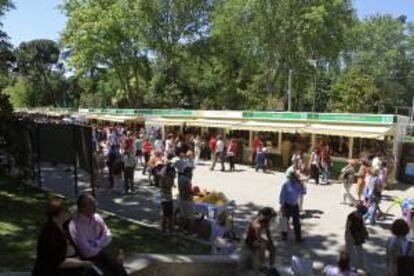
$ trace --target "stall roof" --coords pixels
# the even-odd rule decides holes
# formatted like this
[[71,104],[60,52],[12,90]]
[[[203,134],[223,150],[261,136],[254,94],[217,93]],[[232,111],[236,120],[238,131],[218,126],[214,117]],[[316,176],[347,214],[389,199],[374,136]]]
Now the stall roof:
[[158,117],[154,118],[147,118],[145,122],[148,125],[155,125],[178,126],[183,125],[199,127],[203,127],[226,128],[234,130],[263,131],[276,132],[303,133],[352,137],[370,138],[375,139],[380,139],[385,136],[394,134],[394,128],[392,125],[388,126],[377,126],[367,125],[363,126],[338,124],[321,124],[286,122],[277,122],[248,120],[250,121],[240,120],[211,119],[199,118],[195,119],[191,118],[185,118]]
[[262,131],[274,131],[291,132],[293,133],[298,132],[306,126],[304,123],[284,123],[272,122],[252,121],[246,121],[238,124],[233,127],[233,129],[240,130]]
[[309,133],[325,135],[331,135],[351,137],[369,138],[374,139],[379,139],[385,136],[394,134],[394,128],[391,126],[360,126],[342,125],[320,124],[310,124],[301,130],[301,131],[305,133]]
[[183,118],[168,118],[160,117],[156,117],[154,118],[146,118],[145,120],[145,124],[148,125],[153,125],[160,126],[158,125],[175,126],[179,126],[189,121],[189,119]]
[[132,116],[108,115],[104,115],[92,114],[90,115],[86,115],[86,118],[89,119],[104,121],[111,122],[123,123],[128,122],[134,121],[137,122],[142,122],[145,120],[141,117],[137,116]]
[[242,122],[235,120],[227,120],[207,119],[199,119],[191,120],[187,120],[186,123],[187,126],[207,127],[224,128],[228,128],[232,129]]

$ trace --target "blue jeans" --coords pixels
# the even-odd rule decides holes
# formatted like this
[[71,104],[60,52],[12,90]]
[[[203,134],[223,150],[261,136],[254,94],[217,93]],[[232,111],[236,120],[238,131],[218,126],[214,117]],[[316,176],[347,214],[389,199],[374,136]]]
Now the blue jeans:
[[329,178],[329,167],[323,167],[322,170],[322,181],[323,181],[327,182]]
[[265,163],[264,161],[262,162],[258,162],[257,161],[256,166],[255,168],[257,172],[259,169],[263,169],[261,170],[265,171]]

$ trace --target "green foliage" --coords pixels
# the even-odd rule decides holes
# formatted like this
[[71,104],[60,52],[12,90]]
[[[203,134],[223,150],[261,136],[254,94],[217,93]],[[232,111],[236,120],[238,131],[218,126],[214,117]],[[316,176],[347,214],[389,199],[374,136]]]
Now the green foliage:
[[[36,92],[33,96],[27,97],[22,97],[26,99],[31,98],[30,103],[36,105],[41,104],[57,106],[58,102],[58,99],[53,86],[53,80],[52,67],[57,63],[60,52],[57,43],[51,40],[46,40],[43,39],[39,40],[34,40],[21,43],[16,52],[16,65],[20,75],[26,78],[30,82],[30,86],[32,86],[27,93],[31,95],[33,90],[40,94],[38,98],[33,100],[34,96],[36,98]],[[21,89],[25,86],[23,85],[19,84],[18,90],[20,91],[18,98],[23,96]]]
[[[301,111],[372,112],[393,112],[395,106],[410,104],[414,92],[414,25],[403,16],[379,15],[362,20],[358,19],[351,0],[249,0],[151,0],[64,0],[60,8],[69,17],[60,41],[60,47],[71,51],[67,65],[74,71],[74,76],[68,79],[64,71],[53,72],[60,49],[52,42],[39,40],[22,44],[16,52],[19,74],[6,81],[0,77],[0,86],[11,85],[7,90],[15,105],[42,105],[96,107],[238,109],[279,110],[286,108],[289,69],[293,71],[293,110]],[[0,43],[0,59],[6,60],[3,71],[7,71],[15,60],[9,47],[2,56]]]
[[[69,64],[75,68],[79,76],[86,77],[98,68],[110,68],[112,71],[112,76],[116,79],[124,93],[121,97],[123,100],[115,99],[114,102],[124,101],[132,107],[142,103],[144,88],[137,83],[148,82],[150,74],[149,63],[148,58],[142,45],[142,42],[139,25],[141,24],[136,15],[134,7],[130,1],[91,1],[67,0],[62,6],[62,8],[69,18],[66,28],[63,33],[61,43],[71,49],[71,54]],[[86,90],[86,93],[95,94],[96,91]],[[94,98],[96,95],[89,95],[83,98]],[[105,17],[101,11],[105,11]],[[133,79],[138,81],[130,81]]]
[[329,106],[329,111],[334,112],[357,112],[361,113],[376,112],[378,111],[378,104],[380,100],[378,96],[378,90],[375,84],[374,78],[368,74],[364,73],[360,68],[351,67],[344,72],[333,85],[331,91]]
[[[13,110],[9,100],[9,96],[3,93],[3,89],[8,85],[8,71],[12,63],[15,59],[12,49],[11,45],[8,41],[8,37],[6,33],[2,30],[3,24],[0,20],[0,121],[4,121],[4,119],[10,116]],[[14,7],[13,3],[9,0],[0,0],[0,19],[2,18],[6,12]]]
[[35,92],[30,82],[26,78],[18,77],[14,84],[10,86],[5,89],[5,93],[10,96],[10,100],[11,104],[15,107],[31,107],[40,106],[40,103],[37,103],[36,90]]
[[[344,100],[343,103],[333,104],[332,109],[338,111],[356,112],[360,111],[378,113],[393,113],[395,106],[405,106],[410,105],[414,87],[412,81],[414,69],[414,61],[413,57],[414,45],[409,43],[413,38],[409,31],[410,25],[407,24],[404,17],[395,18],[389,15],[378,15],[369,18],[365,21],[358,24],[354,30],[354,36],[355,40],[352,52],[352,59],[347,62],[347,69],[343,71],[333,86],[332,95],[339,95],[339,101]],[[332,97],[331,102],[336,101]]]

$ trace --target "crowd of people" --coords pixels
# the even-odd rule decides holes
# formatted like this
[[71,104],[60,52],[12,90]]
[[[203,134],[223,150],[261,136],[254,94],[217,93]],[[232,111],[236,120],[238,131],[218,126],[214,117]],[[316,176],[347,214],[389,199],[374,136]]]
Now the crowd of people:
[[[164,141],[159,129],[129,129],[120,127],[95,128],[93,132],[95,152],[94,167],[100,183],[104,183],[103,178],[105,167],[107,169],[109,188],[114,189],[121,189],[123,193],[133,193],[137,187],[133,177],[138,166],[142,167],[142,175],[148,175],[150,184],[159,188],[162,213],[161,226],[162,232],[167,235],[173,233],[175,223],[185,235],[191,232],[190,226],[193,216],[193,199],[194,189],[192,185],[193,171],[202,159],[211,159],[210,171],[214,171],[219,161],[221,171],[235,171],[239,156],[239,145],[236,139],[231,137],[227,139],[221,135],[204,136],[178,133],[168,133]],[[78,200],[78,215],[65,224],[67,217],[61,201],[56,199],[49,205],[48,220],[39,239],[38,254],[35,271],[44,271],[34,275],[56,275],[45,274],[46,260],[53,255],[53,269],[61,270],[74,269],[109,275],[124,275],[125,271],[116,260],[108,255],[104,249],[111,242],[111,233],[101,217],[96,214],[96,203],[92,197],[85,195]],[[345,248],[339,252],[338,266],[327,266],[324,270],[325,275],[357,275],[355,269],[366,270],[363,245],[368,238],[367,224],[374,224],[382,215],[380,207],[381,195],[387,180],[387,164],[385,159],[379,154],[370,158],[363,156],[358,160],[350,160],[342,170],[339,178],[343,183],[343,203],[349,204],[357,208],[347,217],[345,235]],[[292,219],[295,240],[298,244],[303,242],[301,227],[301,213],[303,209],[303,199],[307,192],[306,183],[329,184],[330,170],[332,164],[330,147],[322,142],[311,151],[308,161],[301,150],[294,151],[289,160],[290,165],[286,172],[286,181],[282,186],[279,198],[280,209],[278,223],[282,241],[288,241],[289,224]],[[267,207],[260,210],[248,225],[243,244],[243,266],[271,275],[279,275],[274,265],[275,257],[275,244],[273,240],[275,233],[271,233],[270,224],[277,217],[277,213],[273,208]],[[392,227],[393,236],[387,246],[387,265],[390,275],[401,275],[396,272],[411,266],[404,258],[414,256],[414,249],[405,237],[408,233],[405,220],[396,220]],[[226,212],[222,212],[213,223],[211,236],[212,254],[225,255],[235,252],[240,240],[232,229]],[[256,171],[266,171],[267,149],[258,136],[252,141],[251,162]],[[174,206],[172,190],[175,186],[176,178],[178,187],[178,206]],[[356,181],[358,193],[352,194],[351,187]],[[50,239],[56,239],[57,243],[49,243]],[[173,212],[179,208],[178,216]]]

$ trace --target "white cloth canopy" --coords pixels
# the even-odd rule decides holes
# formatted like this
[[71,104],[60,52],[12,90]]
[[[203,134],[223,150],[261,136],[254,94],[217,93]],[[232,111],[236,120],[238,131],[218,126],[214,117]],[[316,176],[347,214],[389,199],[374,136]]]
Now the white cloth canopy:
[[351,137],[357,137],[364,138],[379,139],[385,136],[394,134],[394,130],[393,126],[375,126],[341,125],[319,124],[310,124],[301,130],[301,132],[313,134],[329,135]]
[[305,127],[305,123],[284,123],[276,122],[254,121],[246,121],[238,124],[233,127],[233,129],[242,130],[260,131],[277,132],[281,131],[282,132],[287,132],[294,133]]

